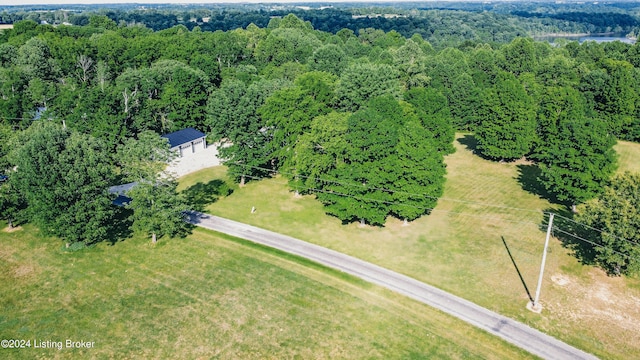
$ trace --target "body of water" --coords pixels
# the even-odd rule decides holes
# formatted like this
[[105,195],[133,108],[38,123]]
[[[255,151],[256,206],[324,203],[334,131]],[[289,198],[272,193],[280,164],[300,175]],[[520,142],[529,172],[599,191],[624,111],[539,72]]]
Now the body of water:
[[559,39],[564,39],[570,41],[577,41],[580,43],[587,41],[595,41],[599,43],[606,42],[620,41],[624,43],[633,44],[637,41],[634,39],[626,38],[624,34],[592,34],[588,35],[568,36],[546,36],[536,37],[535,39],[539,41],[546,41],[552,43]]

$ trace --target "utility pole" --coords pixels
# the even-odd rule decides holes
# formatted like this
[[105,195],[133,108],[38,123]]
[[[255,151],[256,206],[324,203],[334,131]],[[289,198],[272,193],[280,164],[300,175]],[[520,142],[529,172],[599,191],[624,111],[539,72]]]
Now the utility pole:
[[529,302],[527,306],[528,309],[534,312],[541,313],[542,307],[539,303],[539,299],[541,288],[547,253],[549,241],[553,224],[554,214],[550,212],[549,216],[549,220],[544,247],[539,277],[538,280],[536,292],[533,302]]

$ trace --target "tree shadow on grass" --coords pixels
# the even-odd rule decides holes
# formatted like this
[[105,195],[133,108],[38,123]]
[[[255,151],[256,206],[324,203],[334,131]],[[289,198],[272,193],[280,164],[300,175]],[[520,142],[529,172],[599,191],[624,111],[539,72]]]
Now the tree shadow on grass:
[[216,202],[221,196],[227,196],[234,192],[233,191],[232,187],[224,181],[219,179],[214,179],[205,184],[201,182],[197,183],[182,191],[182,193],[185,197],[188,205],[194,210],[198,211],[202,211],[209,205]]
[[476,139],[473,135],[467,134],[462,137],[463,138],[458,138],[457,141],[462,145],[464,145],[467,150],[471,151],[475,154],[476,152],[478,143]]
[[[581,226],[572,221],[574,214],[568,209],[545,209],[544,213],[553,213],[557,215],[554,218],[552,230],[552,235],[561,241],[563,247],[567,249],[584,265],[596,265],[595,256],[596,258],[595,246],[589,242],[597,243],[597,233],[583,226]],[[540,226],[540,230],[546,232],[548,227],[549,216],[545,216]]]
[[[501,159],[492,158],[485,155],[480,151],[478,149],[478,142],[474,135],[469,134],[465,134],[462,138],[458,138],[457,140],[460,144],[465,146],[466,150],[470,151],[475,155],[485,160],[496,162]],[[504,162],[503,160],[499,162]]]
[[109,236],[108,241],[110,245],[114,245],[116,243],[124,240],[131,237],[133,233],[132,228],[133,221],[132,218],[133,210],[127,209],[123,207],[116,207],[116,214],[114,219],[113,224],[109,230]]
[[523,190],[556,204],[567,205],[564,203],[559,201],[554,193],[548,191],[540,181],[539,178],[541,174],[541,171],[539,167],[535,165],[525,165],[521,164],[516,166],[518,170],[518,176],[516,179],[521,186]]

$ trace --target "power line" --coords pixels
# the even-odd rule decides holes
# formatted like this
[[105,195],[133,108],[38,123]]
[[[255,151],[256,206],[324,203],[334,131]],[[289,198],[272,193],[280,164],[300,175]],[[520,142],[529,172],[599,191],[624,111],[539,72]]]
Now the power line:
[[615,235],[603,230],[581,223],[569,218],[557,214],[555,215],[563,219],[585,227],[598,232],[602,234],[605,234],[610,236],[616,239],[625,241],[633,245],[640,245],[640,243],[624,238]]
[[433,199],[474,205],[498,208],[506,210],[514,210],[535,213],[539,214],[543,211],[529,209],[482,203],[459,199],[440,197],[440,198],[426,194],[419,194],[396,190],[373,187],[367,187],[366,185],[342,182],[335,180],[329,180],[316,177],[302,175],[289,173],[261,167],[238,163],[236,162],[237,165],[256,169],[278,173],[282,175],[287,175],[316,180],[317,182],[332,183],[350,187],[363,188],[385,192],[403,194],[418,197],[425,197]]
[[[357,200],[376,202],[383,203],[389,205],[397,205],[415,208],[431,212],[438,212],[478,218],[490,220],[497,220],[516,224],[539,225],[535,222],[531,221],[518,221],[508,220],[498,217],[493,217],[482,215],[472,214],[447,210],[417,206],[417,205],[406,204],[398,202],[375,199],[346,194],[330,190],[326,190],[302,186],[299,186],[299,189],[309,190],[313,192],[317,192],[353,198]],[[259,180],[264,179],[268,177],[258,177],[249,175],[245,175],[246,177]],[[287,185],[287,183],[277,182],[278,184]]]
[[[333,191],[329,191],[303,186],[298,188],[312,191],[353,198],[359,200],[377,202],[392,205],[398,205],[416,208],[432,212],[440,212],[465,216],[474,217],[485,219],[506,221],[507,222],[517,224],[532,224],[537,226],[537,223],[530,221],[512,221],[501,218],[483,216],[483,215],[470,214],[466,213],[422,207],[414,205],[395,202],[356,196]],[[554,225],[552,229],[559,232],[579,240],[611,251],[628,259],[640,261],[640,259],[631,256],[620,252],[611,248],[568,232],[561,229]],[[254,179],[261,180],[267,178],[248,175],[244,176]],[[278,184],[287,185],[287,183],[277,182]],[[574,223],[581,224],[570,219],[567,219],[573,221]],[[271,169],[262,168],[269,171]],[[552,213],[544,213],[549,215]],[[565,219],[567,218],[560,216]]]
[[[294,174],[262,167],[236,163],[241,166],[260,170],[274,172],[283,175],[295,176],[307,179],[315,180],[319,182],[332,183],[344,186],[369,189],[391,193],[395,193],[408,195],[416,197],[424,197],[439,200],[455,202],[502,209],[522,211],[536,213],[541,212],[535,210],[482,203],[459,199],[447,198],[439,198],[425,194],[419,194],[381,188],[369,187],[365,185],[341,182],[336,180],[329,180],[316,177]],[[612,237],[629,243],[633,245],[640,245],[640,243],[620,237],[602,230],[576,221],[561,215],[555,214],[556,216],[574,223],[604,234],[605,233]],[[473,215],[465,213],[431,208],[417,207],[423,210],[445,212],[463,215],[464,216],[472,216],[497,220],[505,220],[501,218],[481,216],[482,215]],[[357,198],[351,195],[339,193],[334,191],[328,192],[324,190],[306,187],[299,185],[295,185],[301,189],[311,190],[317,192],[330,193],[336,195],[347,196],[365,201],[376,201],[376,199]],[[411,205],[387,201],[388,204],[411,206]],[[516,223],[524,223],[528,224],[533,222],[527,221],[518,222],[506,220],[507,222]]]
[[574,234],[565,231],[554,226],[553,229],[577,239],[590,244],[607,249],[617,254],[626,258],[635,260],[640,261],[640,259],[631,256],[626,254],[624,254],[611,248],[583,238]]

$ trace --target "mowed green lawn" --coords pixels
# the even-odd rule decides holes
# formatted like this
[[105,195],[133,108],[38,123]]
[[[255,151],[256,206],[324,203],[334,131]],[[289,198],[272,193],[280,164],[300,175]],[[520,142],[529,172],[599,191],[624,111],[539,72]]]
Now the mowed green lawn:
[[620,164],[618,171],[620,172],[627,171],[636,172],[640,172],[640,144],[626,141],[619,141],[614,148],[618,154],[618,160]]
[[[527,354],[483,332],[421,304],[391,292],[293,257],[212,232],[199,229],[185,239],[162,239],[155,247],[146,239],[136,236],[111,246],[104,244],[80,252],[70,253],[61,250],[62,240],[39,237],[37,229],[28,225],[22,230],[10,233],[0,230],[0,339],[22,339],[31,341],[31,349],[0,349],[1,359],[89,359],[93,358],[158,359],[320,359],[367,358],[390,359],[474,358],[499,359],[533,358]],[[32,342],[61,341],[65,346],[66,340],[94,342],[92,349],[35,349]]]
[[[281,177],[253,182],[208,206],[207,212],[290,235],[364,259],[437,286],[481,305],[529,324],[580,348],[606,358],[640,358],[640,333],[636,330],[640,319],[640,283],[637,279],[609,278],[596,268],[581,265],[555,237],[550,245],[541,295],[543,314],[534,314],[525,309],[530,295],[534,297],[545,235],[543,211],[565,211],[562,206],[550,203],[536,180],[536,167],[524,161],[503,164],[485,160],[473,154],[474,140],[472,136],[459,134],[455,143],[457,151],[446,158],[448,175],[444,194],[433,213],[405,226],[398,220],[390,219],[385,227],[361,227],[357,224],[342,225],[338,219],[325,215],[321,205],[311,196],[296,197],[288,190],[285,179]],[[226,179],[225,167],[216,167],[184,178],[181,185],[184,190],[199,182],[206,183],[212,179]],[[623,144],[626,157],[621,156],[621,169],[635,169],[640,155],[640,145]]]

